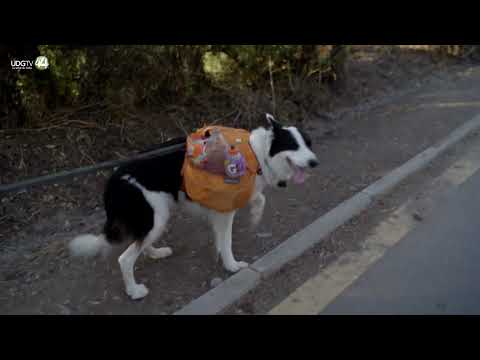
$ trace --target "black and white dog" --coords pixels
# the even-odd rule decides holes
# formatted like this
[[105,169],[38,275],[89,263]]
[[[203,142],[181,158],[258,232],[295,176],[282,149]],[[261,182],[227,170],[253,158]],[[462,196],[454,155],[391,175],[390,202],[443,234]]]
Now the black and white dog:
[[[206,215],[213,227],[216,249],[227,271],[236,272],[249,265],[244,262],[236,260],[232,252],[232,226],[235,213],[220,213],[203,207],[189,200],[181,190],[182,180],[181,171],[186,151],[182,149],[170,154],[156,158],[139,161],[117,169],[107,183],[104,199],[107,220],[102,234],[97,236],[90,234],[77,236],[70,244],[70,251],[75,256],[92,256],[109,249],[112,245],[126,241],[131,243],[118,259],[127,293],[132,299],[141,299],[149,293],[145,285],[136,283],[134,276],[134,266],[139,255],[143,253],[154,259],[161,259],[169,256],[173,253],[170,247],[155,248],[152,244],[159,239],[169,219],[172,210],[179,205],[193,213]],[[253,225],[258,224],[262,216],[266,200],[262,192],[267,185],[283,189],[291,179],[296,183],[303,183],[305,179],[305,170],[316,166],[318,162],[316,155],[312,152],[310,138],[302,131],[294,127],[284,127],[267,113],[268,126],[258,128],[252,131],[250,137],[250,144],[260,164],[261,174],[256,177],[255,190],[249,203]]]

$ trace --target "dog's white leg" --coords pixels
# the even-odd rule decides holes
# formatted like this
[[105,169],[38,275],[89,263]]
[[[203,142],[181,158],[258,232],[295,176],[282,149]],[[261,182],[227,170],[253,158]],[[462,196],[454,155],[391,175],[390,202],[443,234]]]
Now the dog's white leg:
[[123,254],[119,257],[118,262],[119,262],[127,294],[134,300],[143,298],[148,294],[148,290],[145,285],[141,284],[137,284],[134,277],[134,266],[136,261],[138,257],[141,253],[143,245],[137,242],[134,242],[127,248]]
[[166,211],[160,215],[155,215],[154,225],[155,225],[151,232],[153,239],[149,244],[145,246],[145,254],[150,258],[155,260],[165,258],[173,254],[173,250],[169,247],[164,247],[156,248],[151,244],[155,241],[159,239],[163,232],[166,226],[168,219],[169,215]]
[[214,229],[214,248],[215,246],[214,253],[214,260],[217,265],[220,259],[221,253],[220,241],[218,239],[218,235],[217,237],[216,233]]
[[152,206],[155,212],[154,217],[154,227],[152,230],[152,234],[155,238],[150,244],[145,246],[145,254],[149,257],[155,260],[164,258],[169,256],[173,253],[171,247],[164,247],[156,248],[151,244],[160,238],[164,231],[166,227],[168,221],[170,217],[170,210],[171,204],[169,198],[165,194],[161,193],[160,194],[144,191],[146,198]]
[[224,266],[227,271],[236,272],[243,268],[248,267],[247,262],[236,261],[233,255],[232,248],[232,228],[235,212],[225,214],[221,213],[216,213],[212,218],[212,224],[215,235],[215,241],[217,249],[220,254]]
[[[214,234],[215,257],[215,261],[217,264],[221,256],[222,246],[223,240],[223,233],[220,235],[218,230],[222,231],[221,227],[224,226],[224,221],[223,217],[225,215],[212,210],[208,214],[208,218],[210,221]],[[232,220],[232,227],[233,225],[233,218]],[[234,213],[233,216],[234,218]]]
[[264,195],[263,194],[259,192],[258,194],[257,192],[250,202],[251,208],[250,214],[251,212],[251,223],[252,227],[256,227],[258,225],[262,218],[266,201],[266,199]]
[[137,242],[132,243],[122,255],[118,258],[127,294],[134,300],[143,298],[148,294],[148,290],[146,286],[142,284],[137,284],[134,277],[134,267],[135,263],[142,251],[148,249],[149,255],[150,256],[154,255],[164,257],[169,256],[172,252],[171,248],[167,247],[157,249],[152,247],[152,243],[158,239],[164,230],[168,218],[168,214],[164,213],[160,215],[155,214],[154,221],[154,226],[141,243]]

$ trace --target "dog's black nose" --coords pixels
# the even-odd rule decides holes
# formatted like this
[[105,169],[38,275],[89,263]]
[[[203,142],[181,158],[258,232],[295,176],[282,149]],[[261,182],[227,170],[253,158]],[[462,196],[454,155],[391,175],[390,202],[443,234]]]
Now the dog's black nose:
[[310,160],[308,163],[309,167],[313,168],[317,166],[319,165],[317,164],[319,164],[317,160]]

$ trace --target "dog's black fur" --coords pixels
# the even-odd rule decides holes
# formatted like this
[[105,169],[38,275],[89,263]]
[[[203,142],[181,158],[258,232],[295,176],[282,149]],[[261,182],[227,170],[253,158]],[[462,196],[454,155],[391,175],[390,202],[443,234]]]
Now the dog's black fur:
[[[278,123],[274,123],[273,130],[273,137],[272,144],[270,149],[269,154],[272,157],[279,153],[283,151],[289,150],[294,151],[298,149],[299,145],[296,140],[292,135],[291,132],[285,129]],[[297,128],[304,141],[307,146],[311,149],[312,144],[310,136],[305,132],[301,129]]]
[[[150,204],[146,202],[141,190],[121,178],[125,175],[131,175],[148,190],[171,194],[174,200],[178,202],[178,196],[182,183],[181,171],[185,155],[185,149],[179,149],[174,152],[149,159],[140,160],[117,169],[107,183],[104,195],[104,202],[107,218],[104,230],[107,241],[114,243],[118,243],[125,239],[126,235],[138,239],[143,239],[153,227],[154,212]],[[146,150],[145,152],[185,142],[185,138],[177,138],[159,146]]]

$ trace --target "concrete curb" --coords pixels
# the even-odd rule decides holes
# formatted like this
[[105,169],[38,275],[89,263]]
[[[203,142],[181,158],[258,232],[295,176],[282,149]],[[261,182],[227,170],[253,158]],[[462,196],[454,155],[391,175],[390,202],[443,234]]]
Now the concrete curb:
[[341,204],[280,244],[254,263],[247,269],[242,270],[228,279],[218,286],[196,299],[173,315],[212,315],[217,314],[240,299],[244,295],[259,285],[261,281],[277,271],[286,264],[300,256],[309,249],[320,242],[337,228],[368,208],[375,199],[387,193],[409,176],[424,168],[440,155],[463,139],[473,131],[480,129],[480,114],[458,128],[445,138],[436,144],[428,148],[416,156]]
[[229,306],[255,287],[260,281],[260,274],[253,270],[246,268],[240,271],[223,282],[219,285],[193,301],[186,306],[175,313],[174,315],[212,315],[217,313]]
[[263,279],[277,271],[286,264],[301,255],[310,248],[319,242],[323,238],[353,217],[354,214],[358,214],[369,206],[372,201],[370,196],[360,193],[341,204],[315,221],[304,229],[290,237],[250,266],[250,268],[258,272]]

